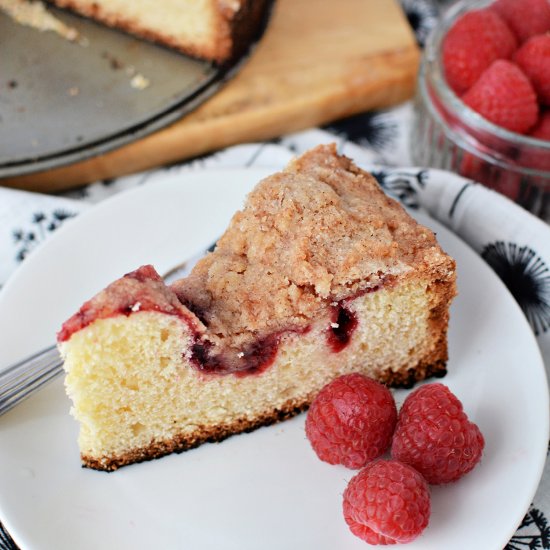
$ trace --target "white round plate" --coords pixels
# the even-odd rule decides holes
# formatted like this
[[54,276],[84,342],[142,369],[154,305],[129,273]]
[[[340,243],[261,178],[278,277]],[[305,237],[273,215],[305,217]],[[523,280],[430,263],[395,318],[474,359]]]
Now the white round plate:
[[[76,440],[78,428],[71,416],[61,379],[0,418],[0,518],[23,550],[53,549],[57,550],[178,548],[240,550],[297,549],[334,550],[363,549],[367,546],[348,531],[341,512],[341,497],[346,484],[355,472],[320,462],[313,453],[304,434],[304,416],[177,455],[124,468],[111,474],[81,468]],[[487,443],[482,463],[459,483],[432,489],[432,519],[425,533],[407,549],[500,550],[512,536],[532,500],[542,471],[548,440],[548,392],[544,369],[535,339],[516,302],[486,264],[458,238],[432,220],[419,215],[420,220],[436,230],[442,246],[457,259],[459,292],[451,311],[449,372],[444,381],[461,399],[471,419],[479,425]],[[201,172],[172,176],[105,201],[66,225],[26,260],[0,294],[0,332],[2,339],[2,367],[52,343],[62,322],[93,294],[119,275],[150,262],[162,273],[211,244],[220,235],[250,189],[267,171],[251,169]],[[395,396],[400,403],[408,392],[400,389]]]

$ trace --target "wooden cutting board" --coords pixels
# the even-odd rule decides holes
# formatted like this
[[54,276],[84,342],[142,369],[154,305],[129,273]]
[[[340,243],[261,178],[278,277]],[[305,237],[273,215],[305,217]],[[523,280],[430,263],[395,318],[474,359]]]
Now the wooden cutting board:
[[46,192],[66,189],[97,180],[111,178],[192,157],[237,143],[268,139],[305,128],[316,126],[369,109],[387,107],[412,97],[419,58],[419,52],[411,29],[397,2],[393,0],[277,0],[268,29],[251,57],[239,74],[199,108],[176,123],[143,139],[92,159],[49,171],[1,180],[1,185]]

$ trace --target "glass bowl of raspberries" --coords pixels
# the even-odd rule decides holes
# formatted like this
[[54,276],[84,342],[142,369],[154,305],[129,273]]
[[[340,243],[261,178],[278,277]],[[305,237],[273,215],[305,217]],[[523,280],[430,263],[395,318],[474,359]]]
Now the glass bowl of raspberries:
[[507,196],[546,221],[550,223],[550,0],[502,0],[470,1],[463,0],[451,6],[428,39],[419,75],[411,147],[415,164],[447,169],[479,182]]

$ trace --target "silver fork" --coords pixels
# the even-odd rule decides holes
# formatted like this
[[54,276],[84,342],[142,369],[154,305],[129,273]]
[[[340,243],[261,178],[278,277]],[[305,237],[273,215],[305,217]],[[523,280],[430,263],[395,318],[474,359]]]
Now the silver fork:
[[53,380],[61,374],[62,370],[62,361],[56,346],[51,346],[37,353],[12,365],[0,373],[0,415],[5,413],[17,404],[37,391],[49,382]]
[[[63,371],[63,363],[56,346],[53,345],[11,365],[0,373],[0,416],[31,395],[59,376]],[[215,244],[182,263],[169,270],[163,277],[168,285],[175,280],[186,276],[201,257],[207,252],[212,250]]]

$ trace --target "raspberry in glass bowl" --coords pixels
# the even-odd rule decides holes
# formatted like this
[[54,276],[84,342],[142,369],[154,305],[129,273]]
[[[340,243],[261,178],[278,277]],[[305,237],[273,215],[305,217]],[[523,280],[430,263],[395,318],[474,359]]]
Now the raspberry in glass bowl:
[[[451,6],[428,38],[419,74],[411,141],[411,152],[415,164],[447,169],[479,182],[505,195],[544,220],[550,223],[550,102],[547,97],[550,75],[550,0],[515,0],[471,1],[463,0]],[[514,14],[518,6],[532,13]]]

